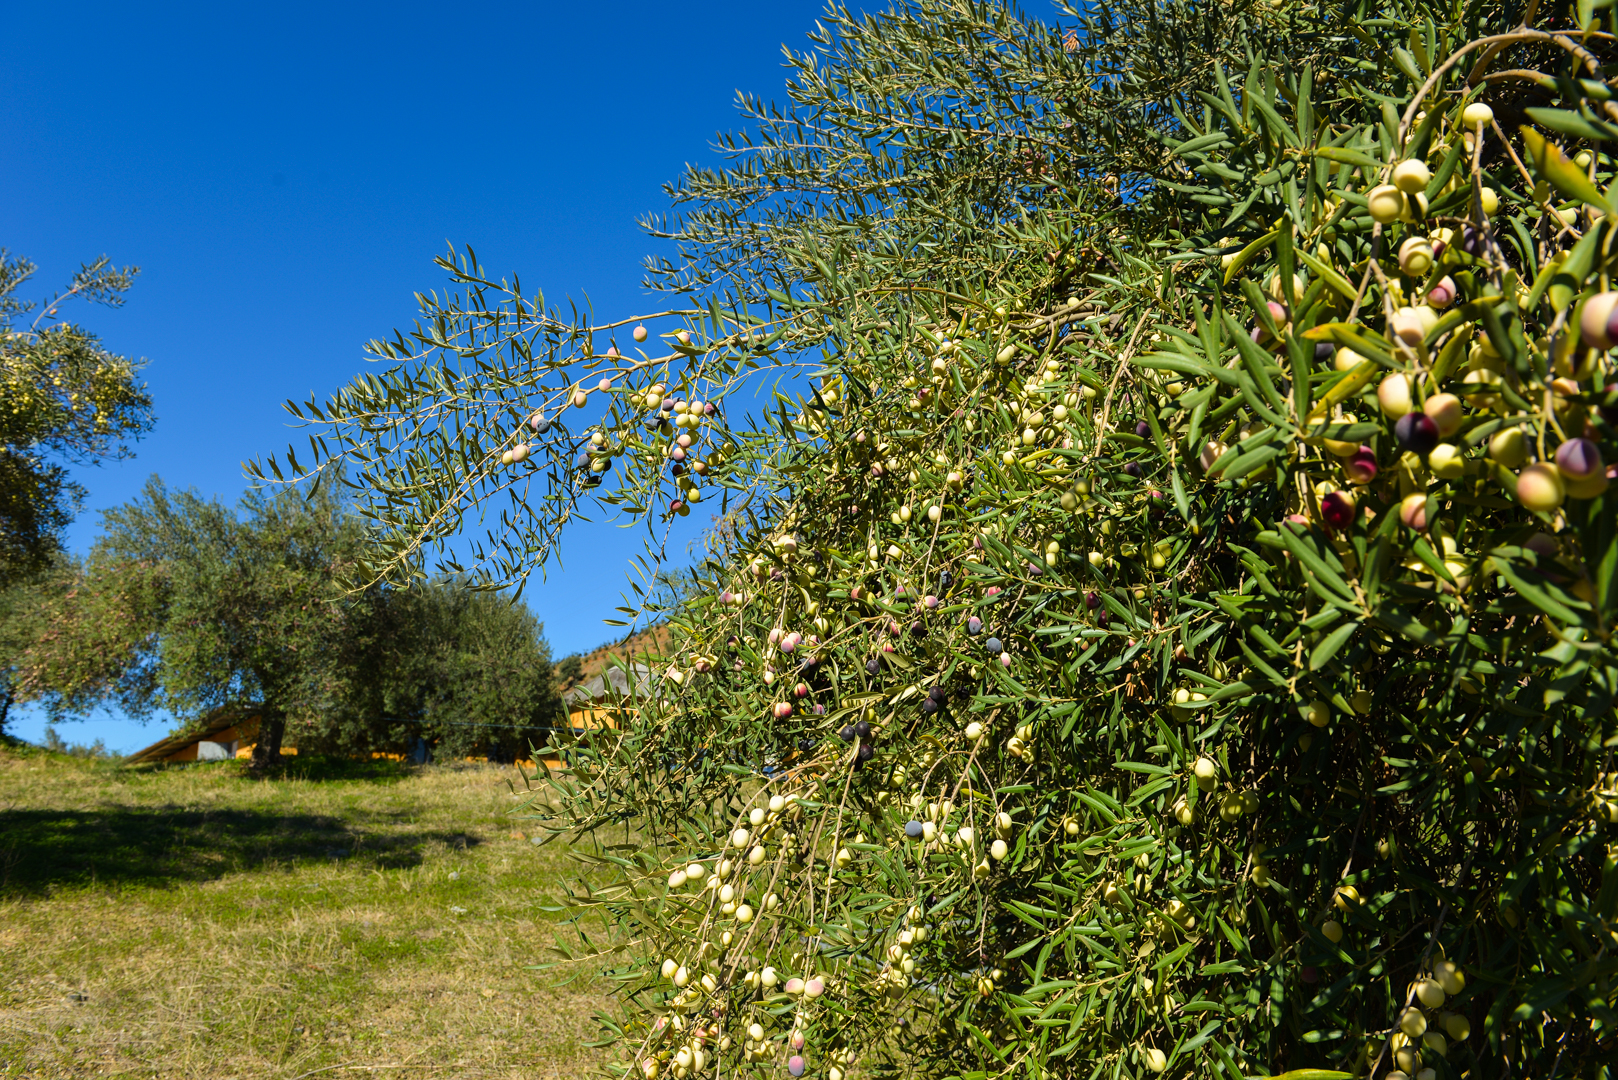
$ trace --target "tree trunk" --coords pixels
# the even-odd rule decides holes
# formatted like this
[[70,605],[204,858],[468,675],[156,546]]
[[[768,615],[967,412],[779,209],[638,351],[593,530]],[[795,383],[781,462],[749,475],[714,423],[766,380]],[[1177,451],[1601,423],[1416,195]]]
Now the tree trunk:
[[285,716],[277,711],[264,710],[261,714],[259,734],[252,754],[251,767],[254,772],[260,772],[281,764],[283,760],[281,750],[285,727]]
[[15,692],[9,676],[0,675],[0,741],[5,740],[5,730],[10,708],[14,700]]

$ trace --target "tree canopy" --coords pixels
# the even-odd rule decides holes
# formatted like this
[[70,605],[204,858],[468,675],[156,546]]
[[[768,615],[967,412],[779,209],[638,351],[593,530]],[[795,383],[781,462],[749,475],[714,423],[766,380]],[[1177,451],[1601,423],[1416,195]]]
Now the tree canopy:
[[114,269],[105,256],[79,269],[66,292],[41,302],[23,300],[16,293],[35,274],[35,265],[0,248],[0,587],[42,569],[60,548],[60,536],[77,511],[85,489],[69,475],[68,467],[128,457],[131,444],[154,424],[151,400],[137,377],[141,365],[106,351],[96,336],[61,315],[63,305],[81,299],[119,307],[139,268]]
[[104,513],[104,532],[83,564],[63,561],[59,571],[8,597],[7,632],[19,701],[42,700],[53,717],[82,714],[106,702],[137,718],[167,710],[184,722],[225,704],[254,705],[263,712],[265,758],[273,759],[286,733],[303,749],[343,752],[400,751],[422,736],[452,755],[490,746],[509,756],[547,739],[560,710],[541,627],[525,606],[452,580],[403,589],[380,586],[346,598],[336,583],[360,549],[361,527],[339,498],[340,486],[247,493],[238,509],[189,491],[172,491],[154,476],[138,498]]
[[[1612,6],[1103,3],[1064,29],[985,3],[921,0],[860,21],[834,9],[794,67],[788,110],[754,104],[725,171],[692,170],[672,191],[679,257],[651,264],[650,281],[681,303],[643,318],[576,320],[465,260],[442,262],[464,293],[425,299],[422,324],[374,347],[386,366],[300,414],[319,430],[314,467],[351,463],[376,545],[355,581],[422,574],[432,546],[485,512],[477,568],[493,582],[519,578],[548,559],[569,520],[594,502],[655,524],[711,499],[725,511],[694,587],[667,612],[675,631],[659,685],[616,730],[589,732],[549,791],[557,834],[601,837],[600,870],[572,894],[580,935],[560,955],[619,980],[624,1009],[604,1022],[620,1074],[882,1076],[1256,1076],[1603,1075],[1614,1056],[1612,921],[1618,914],[1614,694],[1618,692],[1618,514],[1608,488],[1618,406],[1615,227]],[[754,423],[724,408],[741,380],[799,369],[814,379]],[[646,840],[637,850],[605,846],[624,822]]]

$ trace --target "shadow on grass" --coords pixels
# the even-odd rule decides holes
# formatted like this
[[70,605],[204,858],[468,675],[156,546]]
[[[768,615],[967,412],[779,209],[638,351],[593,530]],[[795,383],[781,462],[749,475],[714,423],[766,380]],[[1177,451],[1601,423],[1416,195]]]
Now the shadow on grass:
[[44,896],[59,888],[140,886],[159,887],[212,880],[230,873],[263,868],[289,869],[314,863],[352,861],[374,869],[403,869],[421,864],[425,847],[438,843],[465,849],[479,845],[478,837],[458,831],[371,832],[360,822],[322,814],[290,814],[230,808],[197,808],[170,805],[82,810],[0,809],[0,898]]

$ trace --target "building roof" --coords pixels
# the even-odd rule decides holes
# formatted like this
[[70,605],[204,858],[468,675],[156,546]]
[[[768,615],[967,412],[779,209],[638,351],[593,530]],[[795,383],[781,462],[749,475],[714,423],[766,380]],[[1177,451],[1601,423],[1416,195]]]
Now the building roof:
[[660,679],[647,664],[636,663],[626,666],[614,664],[598,675],[574,686],[563,693],[563,701],[568,704],[593,702],[609,699],[649,696],[653,685]]
[[126,764],[162,760],[187,747],[258,716],[257,712],[238,705],[224,705],[213,710],[198,722],[196,727],[168,736],[124,759]]
[[659,624],[610,643],[599,646],[580,657],[582,670],[579,682],[563,688],[564,692],[585,684],[614,665],[644,660],[654,662],[665,654],[672,637],[672,629],[666,624]]

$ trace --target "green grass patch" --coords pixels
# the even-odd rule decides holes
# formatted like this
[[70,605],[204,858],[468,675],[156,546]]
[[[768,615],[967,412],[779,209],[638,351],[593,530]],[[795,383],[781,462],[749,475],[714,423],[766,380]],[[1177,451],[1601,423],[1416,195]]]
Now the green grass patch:
[[556,1076],[587,1071],[598,1059],[579,1044],[596,1033],[589,1014],[605,1006],[603,983],[530,970],[543,960],[558,916],[544,909],[577,868],[564,845],[535,846],[516,810],[527,798],[513,769],[482,765],[411,767],[393,763],[302,759],[267,780],[252,779],[238,762],[123,768],[104,762],[0,746],[0,1076],[291,1077],[347,1065],[386,1066],[385,1075]]

